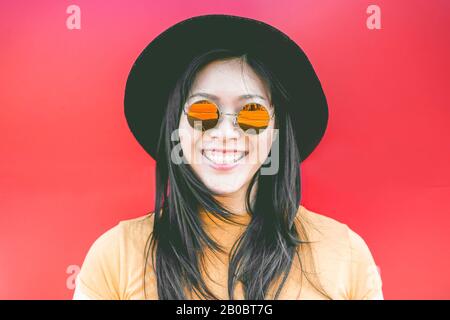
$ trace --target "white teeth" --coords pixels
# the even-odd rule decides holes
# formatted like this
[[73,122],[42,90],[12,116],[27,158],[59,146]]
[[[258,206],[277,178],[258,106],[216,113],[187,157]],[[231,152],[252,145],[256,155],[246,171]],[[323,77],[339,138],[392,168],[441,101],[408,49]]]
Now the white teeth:
[[230,164],[234,163],[238,161],[246,155],[246,153],[244,152],[229,152],[225,153],[217,151],[209,151],[205,150],[203,153],[205,157],[212,161],[213,162],[219,164]]

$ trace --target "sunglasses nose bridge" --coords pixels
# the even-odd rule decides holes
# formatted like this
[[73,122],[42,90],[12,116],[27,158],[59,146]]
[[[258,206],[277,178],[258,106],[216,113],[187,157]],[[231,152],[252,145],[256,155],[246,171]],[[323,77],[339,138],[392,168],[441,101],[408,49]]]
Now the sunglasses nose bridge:
[[232,122],[235,127],[237,124],[237,118],[238,114],[234,113],[221,113],[222,118],[223,117],[228,116],[232,117]]
[[216,126],[209,131],[209,137],[213,139],[233,140],[237,140],[241,137],[241,133],[238,126],[232,124],[228,122],[225,118],[226,117],[222,117],[220,121],[216,124]]

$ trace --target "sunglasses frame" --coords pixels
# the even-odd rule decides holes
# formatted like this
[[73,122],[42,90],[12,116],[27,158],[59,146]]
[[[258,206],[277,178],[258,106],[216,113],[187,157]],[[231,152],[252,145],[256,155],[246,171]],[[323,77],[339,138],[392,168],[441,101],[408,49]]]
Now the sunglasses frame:
[[[237,122],[237,118],[239,114],[246,105],[254,103],[262,106],[266,109],[270,116],[269,121],[272,119],[276,112],[272,111],[272,115],[269,109],[263,104],[257,102],[253,102],[245,103],[237,113],[225,113],[221,111],[220,105],[206,98],[203,99],[199,99],[189,104],[185,104],[183,108],[182,107],[183,113],[188,117],[188,113],[185,109],[190,106],[201,101],[207,101],[215,105],[219,111],[219,116],[217,124],[213,127],[214,129],[217,125],[225,115],[233,116],[233,125],[238,127],[245,132],[240,126]],[[258,134],[265,130],[267,128],[264,128],[258,132]],[[271,107],[274,107],[273,104],[270,104]]]

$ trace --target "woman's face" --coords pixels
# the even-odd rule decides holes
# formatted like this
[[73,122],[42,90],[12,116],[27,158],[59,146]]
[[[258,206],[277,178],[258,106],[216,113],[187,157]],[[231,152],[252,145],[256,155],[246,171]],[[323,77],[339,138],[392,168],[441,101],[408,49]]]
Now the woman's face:
[[[180,140],[185,160],[189,163],[194,171],[208,188],[222,195],[231,194],[242,191],[246,191],[251,179],[266,159],[271,147],[275,117],[272,117],[268,127],[258,134],[245,133],[237,124],[233,124],[234,117],[228,115],[222,116],[215,127],[203,132],[199,130],[192,128],[187,119],[186,113],[182,113],[179,126]],[[272,115],[274,111],[267,88],[263,82],[249,66],[237,59],[211,62],[198,72],[185,105],[186,109],[193,102],[206,98],[216,103],[223,113],[237,113],[245,104],[253,102],[264,105]],[[258,95],[243,98],[242,95]],[[199,93],[211,95],[206,97]]]

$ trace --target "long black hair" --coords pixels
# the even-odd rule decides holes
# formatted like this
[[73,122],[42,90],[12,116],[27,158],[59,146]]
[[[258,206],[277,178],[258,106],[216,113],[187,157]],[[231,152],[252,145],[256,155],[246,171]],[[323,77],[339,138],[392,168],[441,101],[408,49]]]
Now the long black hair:
[[[221,246],[208,236],[202,226],[199,210],[201,207],[221,220],[230,220],[234,214],[221,205],[214,197],[215,193],[204,184],[187,163],[175,164],[171,162],[171,153],[175,145],[171,138],[172,132],[178,128],[182,110],[196,74],[205,65],[216,60],[239,59],[251,67],[268,84],[275,113],[275,126],[278,130],[279,138],[279,168],[275,175],[261,175],[261,167],[253,176],[246,194],[246,208],[252,218],[245,230],[235,243],[230,253],[230,262],[228,268],[228,295],[232,301],[237,281],[242,282],[245,299],[261,300],[266,298],[271,285],[283,276],[274,298],[277,299],[289,273],[295,256],[302,262],[296,247],[308,245],[305,232],[302,240],[294,221],[299,207],[301,192],[299,151],[295,140],[292,122],[287,111],[291,102],[289,96],[279,81],[262,62],[246,53],[236,52],[226,49],[214,49],[198,56],[192,61],[178,80],[168,98],[167,109],[161,128],[156,163],[156,180],[155,203],[153,229],[146,244],[144,276],[144,291],[145,295],[145,273],[149,254],[152,253],[152,264],[157,280],[157,290],[159,299],[187,299],[186,292],[194,293],[201,299],[218,299],[205,284],[200,267],[203,267],[203,254],[206,247],[214,251],[224,252]],[[250,198],[253,186],[258,182],[254,202]],[[319,292],[326,295],[319,287]]]

